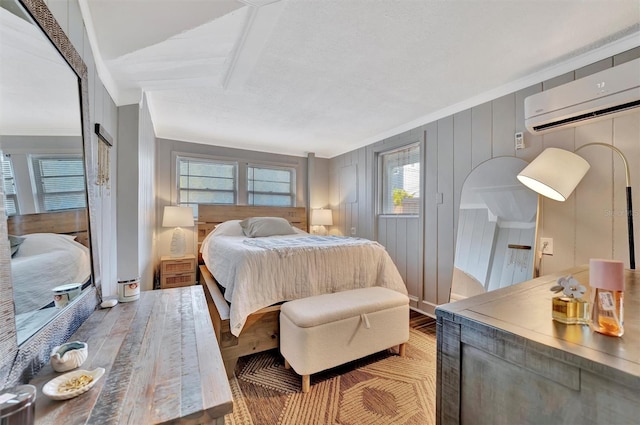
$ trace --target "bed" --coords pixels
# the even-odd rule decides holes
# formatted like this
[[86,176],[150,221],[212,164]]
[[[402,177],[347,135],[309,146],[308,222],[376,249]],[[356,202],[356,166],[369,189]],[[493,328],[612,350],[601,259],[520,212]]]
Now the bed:
[[17,316],[38,310],[51,304],[53,297],[52,289],[57,286],[70,283],[84,284],[90,280],[91,272],[91,263],[89,249],[86,245],[88,239],[87,230],[86,209],[53,213],[33,214],[9,217],[7,221],[12,249],[11,265],[15,307]]
[[[202,284],[206,287],[209,308],[227,372],[231,377],[238,357],[278,347],[279,343],[279,312],[281,303],[293,299],[369,286],[383,286],[407,294],[406,287],[397,269],[383,247],[376,242],[351,238],[320,237],[306,234],[306,208],[287,208],[198,205],[198,232],[202,262],[200,268]],[[238,221],[249,217],[283,217],[298,229],[292,234],[267,237],[249,238],[240,233]]]

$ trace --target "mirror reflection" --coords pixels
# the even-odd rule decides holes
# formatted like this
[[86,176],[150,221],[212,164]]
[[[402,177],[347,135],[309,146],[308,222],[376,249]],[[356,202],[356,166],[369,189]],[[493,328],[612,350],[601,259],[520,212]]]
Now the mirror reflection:
[[538,199],[535,193],[527,189],[517,181],[516,176],[528,164],[524,160],[513,157],[499,157],[487,161],[481,164],[470,173],[464,183],[461,196],[451,296],[451,301],[462,299],[531,279],[534,271],[537,204]]
[[18,344],[22,343],[78,297],[83,289],[92,284],[86,187],[81,130],[80,100],[78,79],[76,75],[37,26],[15,1],[2,0],[0,11],[0,163],[4,182],[5,206],[11,251],[11,264]]

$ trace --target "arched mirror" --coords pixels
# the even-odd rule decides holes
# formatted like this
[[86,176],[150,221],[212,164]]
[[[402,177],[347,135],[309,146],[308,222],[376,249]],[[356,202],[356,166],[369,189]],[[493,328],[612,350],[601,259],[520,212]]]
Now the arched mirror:
[[[51,31],[64,35],[44,5],[38,1],[28,1],[29,7],[41,14],[51,28],[46,35],[18,0],[0,0],[0,164],[2,168],[3,202],[7,233],[11,250],[10,271],[12,284],[1,300],[4,310],[12,304],[4,296],[12,292],[13,320],[2,321],[3,348],[7,340],[6,335],[14,333],[17,352],[15,362],[29,363],[37,369],[38,361],[25,356],[31,355],[37,357],[50,345],[68,336],[68,323],[82,318],[73,315],[87,293],[93,293],[93,299],[84,309],[93,309],[96,305],[90,230],[84,140],[86,136],[86,106],[81,103],[81,89],[86,83],[86,68],[65,37],[51,37]],[[47,335],[35,337],[43,328],[47,328]],[[51,43],[54,39],[66,57]],[[15,325],[12,333],[6,328]],[[61,47],[59,43],[67,43],[67,48]],[[82,79],[77,66],[82,68]]]
[[461,196],[451,296],[451,302],[532,279],[534,272],[537,214],[537,195],[517,181],[516,176],[528,164],[524,160],[513,157],[497,157],[482,163],[469,174],[464,183]]

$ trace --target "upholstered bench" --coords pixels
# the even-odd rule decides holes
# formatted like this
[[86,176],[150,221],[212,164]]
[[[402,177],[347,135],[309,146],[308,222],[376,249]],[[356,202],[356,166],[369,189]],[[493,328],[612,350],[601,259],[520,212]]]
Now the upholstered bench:
[[287,302],[281,306],[280,323],[280,350],[285,360],[285,367],[292,367],[295,372],[302,376],[302,390],[307,393],[310,388],[310,375],[386,349],[399,344],[399,355],[404,356],[404,344],[409,340],[409,300],[407,296],[396,291],[381,287],[371,287],[321,295]]

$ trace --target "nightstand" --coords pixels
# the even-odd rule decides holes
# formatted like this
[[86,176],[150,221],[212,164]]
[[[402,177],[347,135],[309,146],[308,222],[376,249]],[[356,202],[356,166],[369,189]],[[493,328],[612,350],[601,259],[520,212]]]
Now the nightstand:
[[181,287],[194,285],[196,281],[196,258],[192,253],[181,257],[161,256],[161,281],[160,285],[161,289]]

